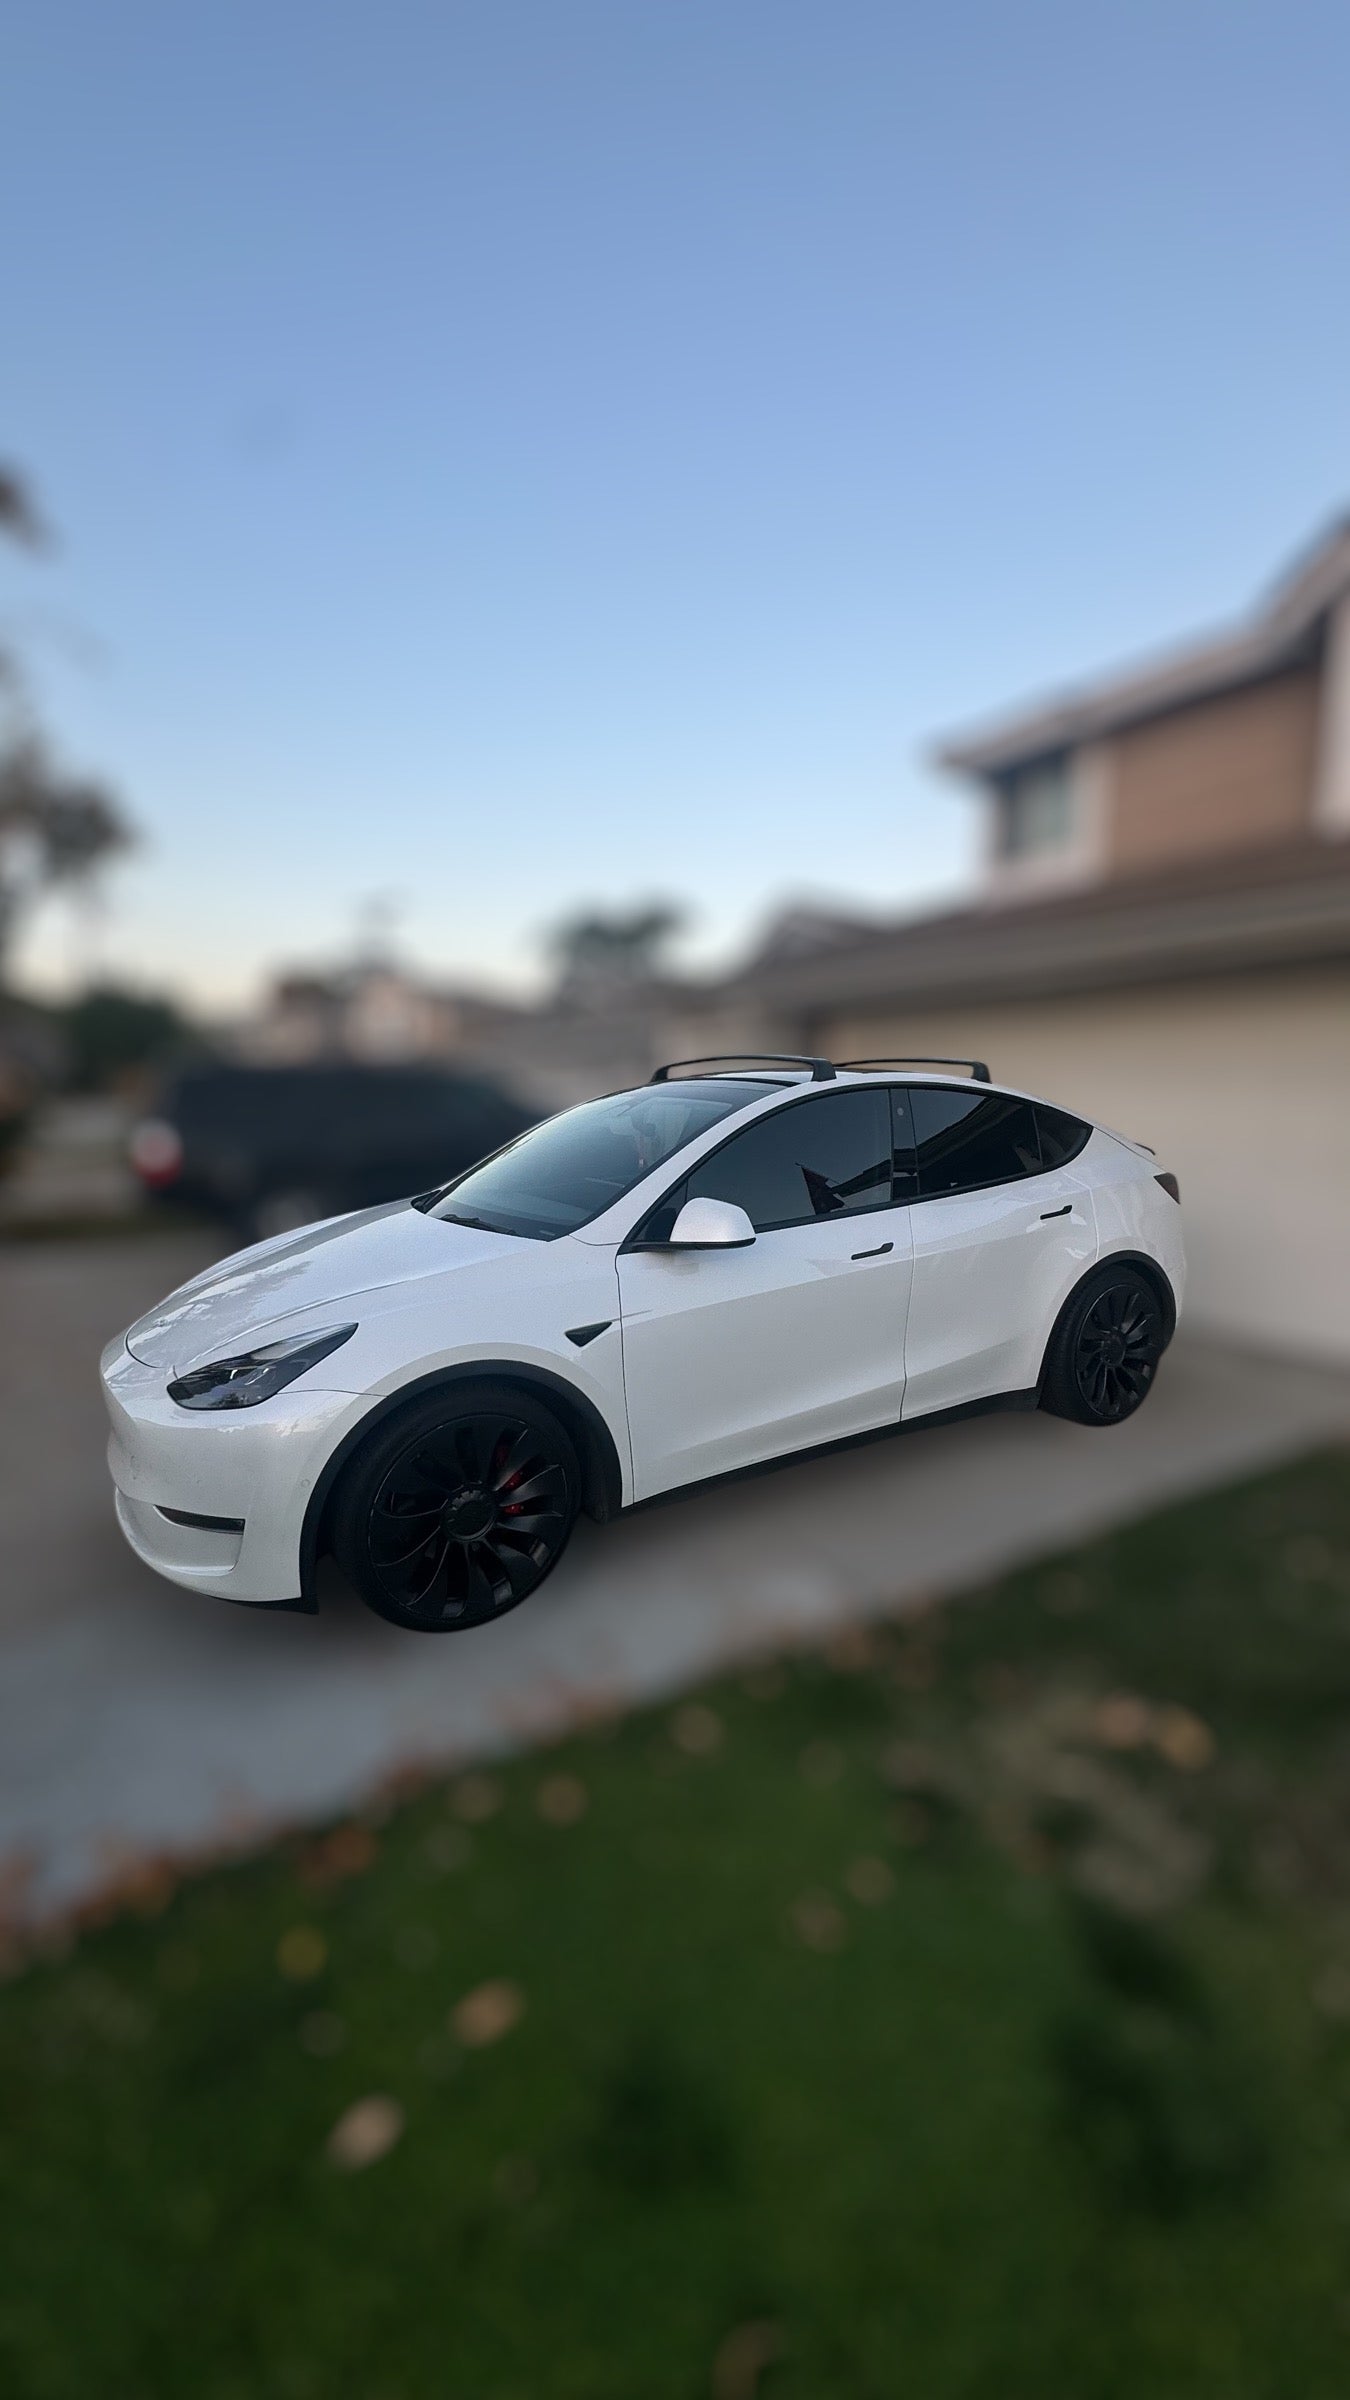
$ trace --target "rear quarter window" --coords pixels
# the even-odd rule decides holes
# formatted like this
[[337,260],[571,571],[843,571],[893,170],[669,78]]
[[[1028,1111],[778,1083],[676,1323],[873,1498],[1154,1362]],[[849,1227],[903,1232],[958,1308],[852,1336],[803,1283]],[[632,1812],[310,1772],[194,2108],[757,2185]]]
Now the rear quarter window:
[[1035,1108],[1043,1169],[1048,1170],[1062,1166],[1078,1156],[1090,1138],[1092,1125],[1067,1112],[1038,1103]]

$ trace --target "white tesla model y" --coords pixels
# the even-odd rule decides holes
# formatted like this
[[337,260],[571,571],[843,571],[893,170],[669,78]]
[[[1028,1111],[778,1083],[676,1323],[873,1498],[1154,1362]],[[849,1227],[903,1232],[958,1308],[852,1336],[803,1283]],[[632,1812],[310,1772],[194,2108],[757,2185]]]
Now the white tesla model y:
[[259,1243],[186,1284],[102,1356],[118,1520],[137,1555],[179,1585],[255,1605],[313,1609],[316,1558],[327,1549],[374,1611],[407,1628],[445,1630],[489,1622],[530,1594],[559,1559],[579,1510],[601,1519],[675,1488],[872,1432],[982,1408],[1041,1406],[1088,1426],[1119,1425],[1146,1397],[1177,1320],[1185,1273],[1177,1183],[1144,1146],[990,1080],[981,1061],[681,1061],[643,1086],[580,1105],[536,1126],[443,1188]]

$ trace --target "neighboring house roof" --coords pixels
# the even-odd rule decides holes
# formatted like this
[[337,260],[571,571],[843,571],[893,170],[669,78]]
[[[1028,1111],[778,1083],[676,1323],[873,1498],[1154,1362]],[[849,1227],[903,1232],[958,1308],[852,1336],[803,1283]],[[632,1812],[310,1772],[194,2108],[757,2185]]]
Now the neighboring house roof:
[[1112,680],[1053,698],[1037,707],[944,743],[937,753],[941,765],[980,777],[998,775],[1040,757],[1261,680],[1314,658],[1329,610],[1350,588],[1350,515],[1336,521],[1273,589],[1263,607],[1246,623],[1224,637],[1176,653]]
[[1308,836],[1265,849],[1192,860],[1156,872],[1024,903],[1015,909],[975,906],[899,925],[845,949],[790,963],[753,967],[707,996],[719,1006],[741,1002],[802,1020],[860,1008],[982,1004],[1020,996],[1045,996],[1257,968],[1350,958],[1350,842],[1329,842]]

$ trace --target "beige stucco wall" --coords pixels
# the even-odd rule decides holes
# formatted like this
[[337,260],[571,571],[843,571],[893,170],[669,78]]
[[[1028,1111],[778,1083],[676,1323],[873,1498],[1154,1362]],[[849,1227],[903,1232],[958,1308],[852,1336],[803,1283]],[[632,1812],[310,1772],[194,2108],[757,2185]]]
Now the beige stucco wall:
[[1321,703],[1321,673],[1309,668],[1144,723],[1101,745],[1107,800],[1104,846],[1111,873],[1134,873],[1178,858],[1281,840],[1307,827],[1312,819]]
[[984,1055],[995,1076],[1070,1106],[1152,1145],[1181,1178],[1191,1272],[1189,1320],[1260,1347],[1350,1360],[1350,965],[1067,999],[938,1011],[842,1016],[819,1028],[820,1047],[837,1059],[899,1051]]

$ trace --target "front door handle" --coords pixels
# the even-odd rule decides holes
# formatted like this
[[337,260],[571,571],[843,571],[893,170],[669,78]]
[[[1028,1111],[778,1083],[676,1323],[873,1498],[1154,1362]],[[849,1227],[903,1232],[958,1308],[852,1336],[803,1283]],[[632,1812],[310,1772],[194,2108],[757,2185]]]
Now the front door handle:
[[1057,1210],[1042,1213],[1040,1221],[1044,1222],[1063,1217],[1070,1214],[1072,1210],[1072,1203],[1067,1203]]
[[851,1255],[854,1261],[887,1254],[893,1250],[894,1246],[893,1242],[888,1240],[874,1248],[860,1251]]

